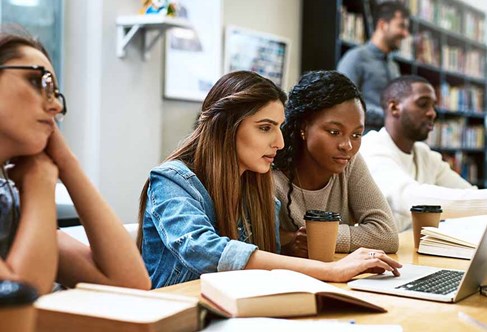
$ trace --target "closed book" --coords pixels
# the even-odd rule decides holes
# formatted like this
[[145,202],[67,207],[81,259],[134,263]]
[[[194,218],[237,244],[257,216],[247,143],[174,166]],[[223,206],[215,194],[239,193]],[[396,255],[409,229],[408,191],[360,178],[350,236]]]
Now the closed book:
[[487,225],[487,215],[448,219],[440,223],[439,228],[431,227],[424,227],[421,232],[422,236],[417,253],[448,257],[466,259],[471,259],[479,243],[484,230]]
[[65,331],[76,332],[87,331],[94,332],[98,331],[111,332],[119,331],[130,332],[185,331],[196,331],[199,327],[198,314],[198,298],[157,293],[118,287],[81,283],[75,288],[46,295],[39,298],[34,304],[37,311],[37,332],[58,332]]
[[377,312],[387,312],[384,308],[369,302],[351,292],[331,285],[301,273],[288,270],[241,270],[206,274],[201,275],[201,293],[204,298],[208,299],[210,303],[222,310],[229,317],[287,317],[316,315],[329,305],[342,304],[353,305]]

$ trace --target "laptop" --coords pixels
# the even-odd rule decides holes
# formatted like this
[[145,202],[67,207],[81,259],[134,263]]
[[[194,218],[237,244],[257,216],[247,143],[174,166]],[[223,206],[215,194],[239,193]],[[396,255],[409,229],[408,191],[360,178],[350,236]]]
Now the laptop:
[[401,296],[443,302],[456,302],[478,291],[481,285],[487,285],[487,228],[486,228],[467,270],[465,271],[449,269],[443,269],[435,267],[404,264],[400,270],[401,276],[395,277],[389,272],[360,279],[349,282],[348,286],[353,289]]

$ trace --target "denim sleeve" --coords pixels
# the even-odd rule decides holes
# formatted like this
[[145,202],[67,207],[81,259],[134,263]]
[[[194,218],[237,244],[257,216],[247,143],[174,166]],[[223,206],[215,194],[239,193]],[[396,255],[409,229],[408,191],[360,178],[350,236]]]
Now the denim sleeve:
[[189,270],[196,274],[220,271],[243,269],[246,265],[252,253],[258,248],[254,245],[229,239],[218,234],[210,217],[208,209],[214,209],[211,202],[205,202],[202,195],[193,184],[190,179],[172,168],[163,170],[152,170],[150,177],[150,184],[148,192],[150,203],[150,214],[161,240],[171,253]]

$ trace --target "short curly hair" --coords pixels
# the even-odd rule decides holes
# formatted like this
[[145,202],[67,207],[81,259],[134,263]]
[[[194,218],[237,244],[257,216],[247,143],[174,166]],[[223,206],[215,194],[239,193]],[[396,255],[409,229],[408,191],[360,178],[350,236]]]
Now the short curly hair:
[[381,95],[381,105],[384,111],[384,115],[387,116],[387,112],[385,112],[388,107],[388,103],[392,100],[399,102],[406,98],[412,94],[412,85],[415,83],[422,83],[432,85],[429,81],[423,77],[416,75],[404,75],[396,78],[389,82],[383,91]]
[[364,111],[366,110],[366,105],[359,90],[353,82],[344,75],[336,71],[312,71],[303,75],[299,81],[290,91],[285,108],[285,121],[281,128],[284,137],[285,147],[277,153],[274,163],[274,167],[288,173],[289,186],[287,210],[290,218],[292,219],[290,211],[292,186],[295,176],[295,169],[298,153],[302,150],[303,142],[300,136],[300,132],[304,124],[315,114],[325,109],[328,109],[344,102],[356,99],[360,102]]

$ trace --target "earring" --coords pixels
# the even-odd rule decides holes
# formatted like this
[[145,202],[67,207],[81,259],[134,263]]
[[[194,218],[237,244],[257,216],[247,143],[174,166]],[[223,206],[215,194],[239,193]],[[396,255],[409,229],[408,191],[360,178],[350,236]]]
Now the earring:
[[302,140],[304,141],[305,139],[305,135],[304,130],[301,130],[300,132]]

